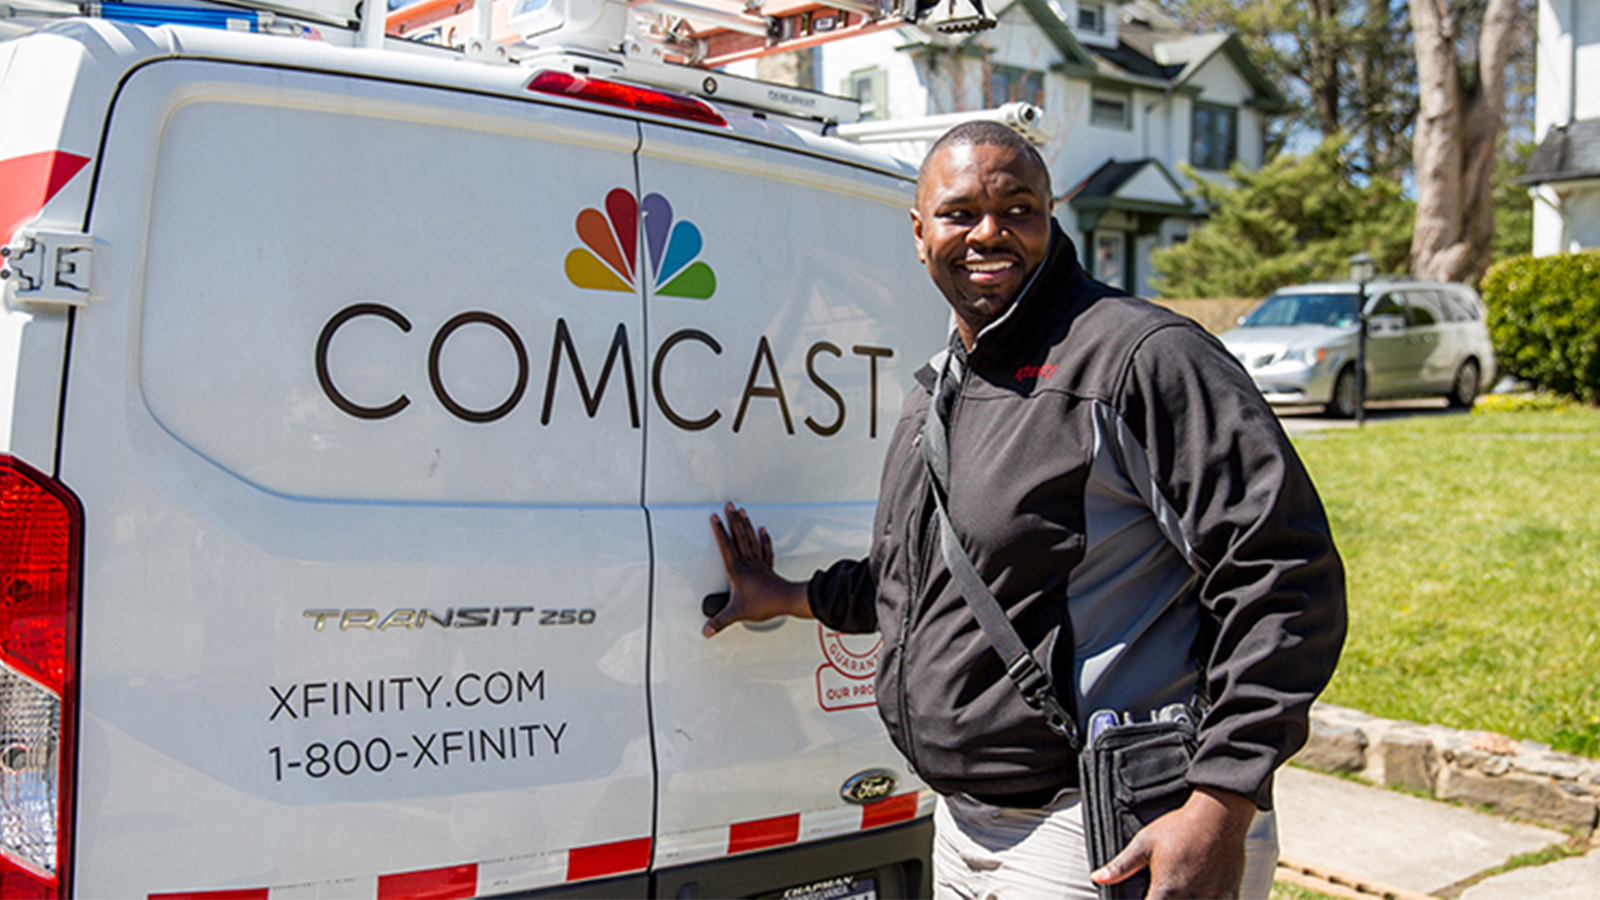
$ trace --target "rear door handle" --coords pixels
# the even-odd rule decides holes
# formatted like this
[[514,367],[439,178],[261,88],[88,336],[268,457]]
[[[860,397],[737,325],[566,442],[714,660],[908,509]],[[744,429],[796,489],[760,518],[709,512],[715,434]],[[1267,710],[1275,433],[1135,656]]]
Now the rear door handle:
[[707,594],[703,597],[701,609],[705,618],[712,618],[724,609],[730,601],[730,591],[722,591]]

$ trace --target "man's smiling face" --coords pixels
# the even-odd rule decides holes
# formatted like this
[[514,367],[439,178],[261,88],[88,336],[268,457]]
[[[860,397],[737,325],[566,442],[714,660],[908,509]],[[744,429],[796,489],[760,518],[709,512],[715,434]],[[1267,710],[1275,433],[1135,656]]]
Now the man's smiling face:
[[1033,158],[1009,145],[953,144],[937,149],[937,155],[927,161],[918,186],[916,207],[911,212],[913,232],[920,260],[926,265],[929,275],[954,309],[963,341],[970,348],[981,329],[1004,314],[1015,302],[1025,283],[1047,254],[1051,228],[1048,176]]

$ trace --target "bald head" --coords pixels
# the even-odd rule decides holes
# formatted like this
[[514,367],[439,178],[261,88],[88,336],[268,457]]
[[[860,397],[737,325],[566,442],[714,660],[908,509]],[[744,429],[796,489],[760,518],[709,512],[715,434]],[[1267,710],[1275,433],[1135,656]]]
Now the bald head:
[[1016,301],[1029,278],[1048,255],[1052,230],[1049,173],[1034,148],[1004,125],[982,122],[953,129],[928,153],[919,174],[915,209],[910,210],[914,242],[932,280],[953,308],[963,343],[970,349],[982,329],[1005,313]]
[[1009,148],[1030,162],[1042,180],[1042,194],[1048,198],[1051,190],[1048,166],[1033,145],[1014,129],[1001,123],[992,121],[973,121],[958,125],[947,131],[935,141],[925,156],[919,169],[917,192],[919,199],[929,176],[931,162],[945,151],[958,147],[993,146]]

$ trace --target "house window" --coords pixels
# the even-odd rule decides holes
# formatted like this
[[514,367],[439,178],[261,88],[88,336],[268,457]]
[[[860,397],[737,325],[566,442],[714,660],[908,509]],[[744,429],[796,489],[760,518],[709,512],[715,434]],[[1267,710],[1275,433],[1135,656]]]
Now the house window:
[[841,92],[846,96],[857,100],[859,104],[859,121],[865,121],[888,119],[887,84],[887,74],[882,68],[872,67],[854,71],[846,78]]
[[1237,147],[1237,109],[1201,103],[1195,103],[1193,111],[1190,162],[1195,168],[1210,170],[1225,170],[1235,162]]
[[1039,106],[1043,106],[1043,72],[1009,67],[997,66],[991,69],[988,80],[987,100],[990,107],[997,107],[1007,103],[1020,101]]
[[1092,91],[1090,118],[1092,124],[1102,126],[1124,129],[1130,129],[1132,124],[1131,117],[1131,92],[1119,91],[1097,87]]
[[1116,288],[1126,290],[1125,252],[1126,236],[1124,232],[1116,231],[1096,231],[1094,233],[1093,278]]
[[1080,3],[1078,10],[1078,30],[1099,33],[1103,31],[1103,6],[1099,4]]

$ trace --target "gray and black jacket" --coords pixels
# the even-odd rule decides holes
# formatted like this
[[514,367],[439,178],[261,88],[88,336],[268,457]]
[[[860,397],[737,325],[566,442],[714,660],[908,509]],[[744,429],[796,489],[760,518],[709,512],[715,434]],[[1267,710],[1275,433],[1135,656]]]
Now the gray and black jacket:
[[[981,333],[969,355],[955,339],[947,356],[957,385],[949,402],[950,460],[949,514],[969,556],[1041,663],[1048,663],[1062,700],[1083,724],[1095,709],[1127,710],[1137,716],[1195,695],[1204,656],[1204,684],[1211,699],[1189,781],[1241,793],[1270,809],[1272,772],[1305,742],[1308,707],[1332,674],[1345,634],[1344,572],[1314,487],[1271,411],[1243,369],[1194,322],[1085,277],[1070,241],[1057,228],[1049,255],[1011,310]],[[1076,779],[1076,756],[1023,701],[944,567],[919,441],[937,373],[932,365],[918,372],[886,456],[870,558],[819,570],[808,585],[812,610],[825,625],[847,632],[880,631],[884,639],[875,688],[879,712],[895,744],[930,787],[1014,806],[1039,805]]]

